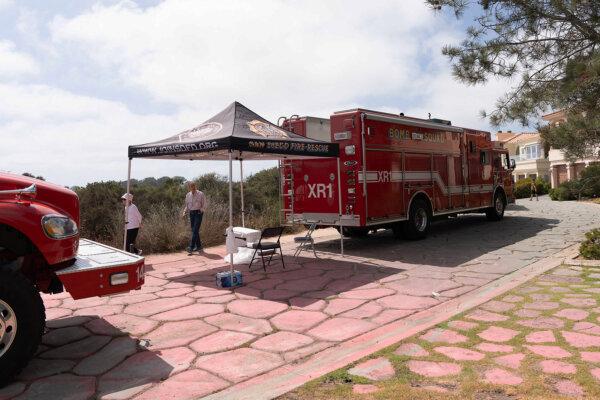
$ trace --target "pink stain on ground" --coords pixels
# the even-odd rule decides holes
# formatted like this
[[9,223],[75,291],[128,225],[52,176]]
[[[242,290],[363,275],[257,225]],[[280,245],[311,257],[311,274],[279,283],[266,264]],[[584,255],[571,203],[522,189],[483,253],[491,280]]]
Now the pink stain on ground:
[[529,334],[525,337],[525,340],[529,343],[542,343],[555,342],[556,340],[554,335],[552,331],[548,330],[544,331],[541,331],[533,332]]
[[495,326],[491,326],[482,332],[477,335],[485,340],[495,342],[505,342],[511,340],[521,332],[510,329]]
[[512,373],[502,369],[498,368],[492,368],[494,369],[487,370],[484,374],[484,381],[491,384],[502,385],[510,385],[512,386],[521,384],[524,380],[522,378]]
[[462,370],[462,366],[456,363],[438,362],[411,360],[407,362],[408,368],[413,372],[420,375],[428,377],[439,377],[451,375],[455,375],[459,374]]
[[577,370],[575,365],[568,363],[556,360],[544,360],[539,363],[541,368],[544,373],[553,374],[574,374]]

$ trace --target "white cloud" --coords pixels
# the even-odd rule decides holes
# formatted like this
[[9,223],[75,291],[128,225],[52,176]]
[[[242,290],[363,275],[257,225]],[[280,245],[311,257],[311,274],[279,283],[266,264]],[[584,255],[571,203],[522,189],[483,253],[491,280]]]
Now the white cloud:
[[[0,79],[5,78],[12,78],[20,76],[34,75],[39,72],[39,67],[33,58],[28,54],[17,51],[14,43],[7,40],[0,40]],[[0,10],[1,8],[1,2],[0,4]]]
[[[453,80],[448,62],[439,52],[443,44],[459,40],[464,35],[456,23],[431,12],[421,0],[373,0],[368,3],[358,0],[287,0],[219,1],[167,0],[154,7],[140,8],[132,0],[110,5],[98,4],[81,14],[70,17],[56,16],[48,23],[34,10],[21,10],[16,26],[24,41],[40,51],[53,66],[63,66],[66,77],[37,76],[39,83],[10,83],[0,84],[0,168],[18,172],[29,171],[66,185],[81,184],[91,181],[125,178],[127,145],[148,142],[166,137],[205,120],[234,100],[238,100],[272,121],[281,115],[297,114],[327,116],[337,110],[360,106],[424,117],[430,112],[435,116],[450,119],[457,125],[486,128],[487,124],[478,117],[479,109],[492,107],[495,100],[505,89],[505,83],[494,82],[484,87],[467,87]],[[208,172],[226,173],[226,165],[222,163],[135,160],[134,177],[177,175],[192,177]],[[40,69],[30,56],[18,52],[12,42],[0,41],[0,82],[3,68],[9,65],[12,76],[29,77]],[[137,113],[141,96],[150,98],[155,114]],[[247,162],[248,172],[274,163]],[[94,92],[100,86],[110,97],[123,100],[108,101]],[[68,82],[69,90],[59,87],[58,82]],[[69,72],[77,75],[73,83],[68,80]],[[78,90],[90,94],[86,96],[75,94]],[[114,88],[115,81],[125,88]],[[46,23],[51,37],[46,36]]]
[[[127,146],[161,139],[184,129],[197,122],[189,112],[173,115],[139,115],[131,112],[124,104],[76,95],[66,91],[48,86],[34,85],[0,84],[0,134],[2,141],[0,148],[0,169],[20,173],[28,171],[45,177],[51,181],[65,185],[79,185],[98,180],[122,180],[126,178],[127,166]],[[204,162],[135,160],[133,170],[133,177],[142,178],[148,176],[180,175],[190,178],[209,172],[227,173],[226,163],[216,163],[209,166]],[[263,162],[259,163],[247,163],[247,174],[273,164]]]
[[9,8],[13,6],[14,4],[14,0],[0,0],[0,12]]
[[166,1],[155,7],[142,10],[132,2],[125,1],[113,6],[96,6],[88,13],[69,19],[58,17],[52,23],[53,40],[59,45],[75,45],[102,66],[117,69],[125,84],[141,87],[156,99],[190,107],[216,110],[237,99],[275,117],[282,112],[325,110],[328,114],[338,105],[353,104],[362,97],[386,95],[401,92],[419,72],[416,56],[420,39],[435,31],[434,16],[420,0],[402,1],[376,1],[366,7],[363,1],[280,1],[276,0],[203,2],[181,0]]

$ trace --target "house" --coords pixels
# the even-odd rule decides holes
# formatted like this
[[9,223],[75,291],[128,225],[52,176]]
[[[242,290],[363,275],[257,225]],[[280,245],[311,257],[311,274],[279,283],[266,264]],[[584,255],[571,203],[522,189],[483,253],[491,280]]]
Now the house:
[[[564,153],[560,150],[554,149],[550,149],[548,156],[551,179],[551,186],[554,188],[564,182],[580,176],[583,169],[591,164],[600,162],[600,158],[590,158],[574,160],[566,160]],[[559,124],[565,120],[565,114],[563,110],[561,110],[543,116],[542,119],[552,124]]]
[[540,135],[536,132],[513,133],[511,130],[506,132],[498,131],[496,135],[498,141],[502,142],[505,148],[507,148],[511,159],[515,160],[515,167],[513,174],[515,181],[529,177],[535,179],[539,177],[550,182],[550,162],[545,151]]

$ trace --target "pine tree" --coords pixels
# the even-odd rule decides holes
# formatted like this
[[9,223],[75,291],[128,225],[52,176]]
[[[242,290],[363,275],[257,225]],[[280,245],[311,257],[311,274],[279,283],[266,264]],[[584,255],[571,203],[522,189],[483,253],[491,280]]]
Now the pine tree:
[[[454,76],[462,82],[469,84],[482,84],[492,77],[517,78],[517,84],[498,100],[494,111],[481,113],[494,125],[515,121],[528,125],[543,113],[553,110],[565,109],[567,122],[556,126],[539,127],[543,138],[550,146],[565,150],[569,158],[582,158],[598,152],[600,138],[600,0],[477,0],[479,13],[472,26],[467,29],[466,38],[458,45],[446,45],[441,52],[451,59]],[[434,9],[451,8],[459,19],[473,2],[468,0],[425,0]]]

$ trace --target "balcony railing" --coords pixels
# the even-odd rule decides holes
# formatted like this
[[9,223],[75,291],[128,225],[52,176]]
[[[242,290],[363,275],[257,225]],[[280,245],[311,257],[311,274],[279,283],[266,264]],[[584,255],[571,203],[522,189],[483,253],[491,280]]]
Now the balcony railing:
[[515,162],[531,161],[535,160],[544,159],[546,158],[542,156],[544,155],[541,155],[537,157],[533,157],[526,155],[515,155],[510,157],[511,160],[515,160]]

